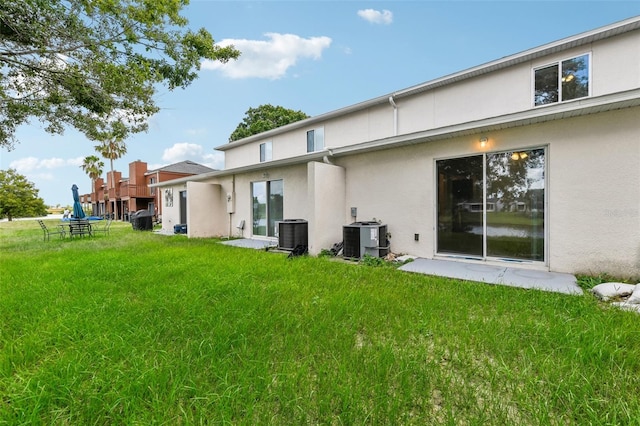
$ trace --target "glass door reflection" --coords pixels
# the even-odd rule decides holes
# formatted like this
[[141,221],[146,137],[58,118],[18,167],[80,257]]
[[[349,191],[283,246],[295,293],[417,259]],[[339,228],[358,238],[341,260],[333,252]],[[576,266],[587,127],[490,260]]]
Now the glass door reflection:
[[438,200],[437,219],[438,223],[437,242],[437,252],[483,257],[483,156],[468,157],[437,161],[438,185]]

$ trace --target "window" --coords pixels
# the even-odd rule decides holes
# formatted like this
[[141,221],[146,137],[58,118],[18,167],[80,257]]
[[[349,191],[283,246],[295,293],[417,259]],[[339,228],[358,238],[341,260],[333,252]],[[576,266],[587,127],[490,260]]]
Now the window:
[[276,231],[276,222],[283,219],[283,180],[275,180],[271,181],[251,182],[252,202],[252,209],[253,235],[273,237]]
[[581,56],[565,60],[549,65],[540,68],[534,69],[534,105],[537,106],[560,102],[568,101],[589,96],[589,84],[590,58],[589,53]]
[[269,142],[261,143],[260,146],[260,162],[271,161],[272,159],[272,143],[270,140]]
[[[154,184],[156,183],[156,179],[155,177],[151,177],[149,180],[149,185]],[[156,194],[155,187],[151,187],[150,190],[151,195],[155,195]]]
[[307,132],[307,152],[312,152],[319,151],[324,149],[324,128],[319,128],[317,129],[311,130]]

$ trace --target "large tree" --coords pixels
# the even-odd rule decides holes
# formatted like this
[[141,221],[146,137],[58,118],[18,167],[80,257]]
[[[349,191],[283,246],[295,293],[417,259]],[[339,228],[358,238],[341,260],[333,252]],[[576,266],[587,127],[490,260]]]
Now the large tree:
[[125,141],[128,134],[147,130],[147,118],[159,110],[152,97],[162,84],[171,90],[188,86],[195,79],[203,58],[225,62],[240,55],[233,47],[216,46],[212,37],[204,28],[194,31],[187,28],[188,22],[180,13],[189,0],[12,0],[2,2],[0,9],[0,145],[10,149],[18,142],[15,137],[16,128],[34,118],[43,122],[48,132],[61,134],[67,126],[75,127],[90,139],[102,141],[114,137]]
[[13,218],[42,216],[47,214],[47,210],[45,205],[43,199],[38,196],[39,192],[32,182],[28,181],[26,177],[18,173],[12,168],[7,170],[0,170],[0,218],[7,217],[10,222]]
[[279,127],[308,118],[309,116],[303,112],[285,108],[281,106],[273,106],[269,104],[265,104],[255,108],[251,108],[245,113],[245,117],[229,137],[229,143],[243,138]]

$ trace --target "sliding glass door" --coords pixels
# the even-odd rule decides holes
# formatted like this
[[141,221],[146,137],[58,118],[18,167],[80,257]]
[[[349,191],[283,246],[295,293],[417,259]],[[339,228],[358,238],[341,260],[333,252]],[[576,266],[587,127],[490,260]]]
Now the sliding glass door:
[[271,181],[253,182],[251,185],[253,205],[252,210],[253,235],[271,237],[275,236],[276,230],[276,222],[283,219],[283,180],[275,180]]
[[499,258],[536,261],[544,261],[545,245],[545,192],[545,149],[530,149],[526,150],[484,154],[461,158],[440,160],[436,163],[438,179],[437,198],[437,252],[443,254],[461,255],[476,258]]

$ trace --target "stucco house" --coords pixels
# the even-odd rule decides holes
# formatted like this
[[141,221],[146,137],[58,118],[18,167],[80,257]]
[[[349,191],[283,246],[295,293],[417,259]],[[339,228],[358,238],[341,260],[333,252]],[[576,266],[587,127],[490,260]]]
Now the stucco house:
[[313,255],[343,240],[343,227],[365,220],[385,224],[391,251],[424,257],[496,264],[510,263],[528,268],[571,273],[608,273],[620,276],[640,276],[640,17],[634,17],[350,106],[217,147],[225,153],[225,169],[156,184],[172,203],[163,205],[163,227],[170,232],[176,224],[186,223],[188,237],[241,236],[248,238],[275,238],[279,220],[302,219],[308,223],[308,248]]

